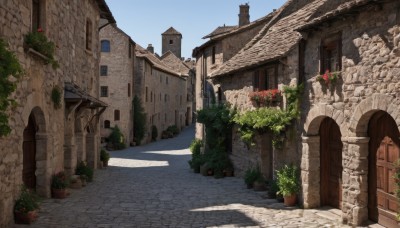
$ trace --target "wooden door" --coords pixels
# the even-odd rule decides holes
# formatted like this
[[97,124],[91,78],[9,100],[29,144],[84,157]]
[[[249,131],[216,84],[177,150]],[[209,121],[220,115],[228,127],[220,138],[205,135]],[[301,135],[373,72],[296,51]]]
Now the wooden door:
[[331,206],[337,208],[341,208],[342,196],[342,149],[343,145],[341,139],[341,135],[339,126],[330,118],[325,118],[321,124],[320,129],[320,188],[321,206]]
[[368,201],[369,219],[387,227],[397,227],[396,214],[399,207],[395,194],[396,184],[393,177],[395,170],[394,162],[399,159],[400,154],[399,143],[399,133],[396,123],[390,115],[384,112],[379,112],[371,118],[369,126],[370,143],[369,160],[369,197]]
[[29,118],[28,126],[25,128],[23,136],[24,136],[23,147],[23,182],[27,188],[31,189],[35,189],[36,187],[36,178],[35,174],[36,168],[36,142],[35,138],[36,130],[36,126],[34,118],[32,114],[31,114]]

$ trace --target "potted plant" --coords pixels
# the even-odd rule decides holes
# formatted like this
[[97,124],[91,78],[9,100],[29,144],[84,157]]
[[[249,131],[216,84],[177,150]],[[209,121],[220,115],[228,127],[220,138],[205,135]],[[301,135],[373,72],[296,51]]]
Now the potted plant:
[[66,189],[69,183],[69,182],[64,172],[60,172],[56,174],[55,173],[52,177],[52,181],[51,186],[52,197],[58,199],[62,199],[67,197],[67,193]]
[[279,193],[283,196],[284,200],[284,204],[287,206],[294,206],[296,202],[296,195],[300,189],[299,178],[298,173],[298,169],[296,166],[292,165],[285,165],[284,167],[279,170],[277,170],[277,184],[279,189],[278,193]]
[[37,213],[38,208],[39,210],[38,198],[36,195],[24,186],[23,185],[21,193],[18,199],[16,200],[14,208],[14,217],[15,223],[20,224],[30,224],[36,220],[38,216]]
[[110,158],[110,154],[106,151],[103,149],[101,149],[100,156],[100,160],[102,161],[103,165],[103,167],[108,167],[108,162]]
[[266,186],[265,179],[260,171],[257,172],[257,177],[255,181],[253,183],[253,189],[256,191],[264,191],[266,190]]
[[257,169],[253,168],[248,168],[245,173],[244,180],[244,181],[249,189],[252,188],[254,183],[257,178]]
[[93,179],[93,173],[94,175],[93,169],[89,167],[85,161],[81,161],[76,168],[76,175],[81,175],[79,176],[85,175],[87,179],[85,179],[89,182],[91,182]]

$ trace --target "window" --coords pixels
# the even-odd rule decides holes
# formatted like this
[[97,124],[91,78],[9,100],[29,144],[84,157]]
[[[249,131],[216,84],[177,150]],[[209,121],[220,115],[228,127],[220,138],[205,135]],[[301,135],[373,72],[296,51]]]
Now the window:
[[164,100],[166,103],[167,101],[167,95],[165,93]]
[[108,74],[108,66],[104,65],[101,65],[100,68],[100,76],[107,76]]
[[88,19],[87,18],[86,25],[86,49],[88,50],[92,50],[92,22]]
[[145,101],[148,102],[148,87],[146,87],[145,90],[146,94],[145,95]]
[[259,91],[271,89],[276,89],[278,86],[277,80],[278,74],[278,65],[271,65],[266,67],[256,70],[254,74],[254,81],[253,85],[255,91]]
[[128,85],[128,97],[131,97],[131,86],[129,82]]
[[100,89],[100,96],[103,97],[108,97],[108,86],[101,86]]
[[180,95],[180,105],[182,105],[182,95]]
[[115,121],[119,121],[120,119],[120,111],[118,110],[114,110],[114,119]]
[[40,2],[42,1],[38,0],[33,0],[32,3],[32,31],[36,31],[39,29],[37,28],[42,28],[41,23],[41,10],[42,10]]
[[340,71],[342,67],[341,61],[342,55],[342,50],[341,34],[339,33],[340,34],[333,35],[328,38],[322,40],[320,48],[320,74],[324,74],[328,69],[331,72],[336,71]]
[[108,128],[106,129],[110,128],[110,121],[109,120],[105,120],[104,123],[104,128]]
[[173,40],[169,40],[169,44],[172,45],[173,44]]
[[217,47],[213,46],[212,51],[212,64],[215,64],[215,58],[216,52],[216,48]]
[[108,40],[102,40],[101,43],[101,52],[110,52],[110,41]]
[[151,94],[150,98],[150,102],[154,101],[153,100],[153,94],[151,90],[150,96]]
[[128,45],[128,55],[130,59],[132,56],[132,48],[130,42]]

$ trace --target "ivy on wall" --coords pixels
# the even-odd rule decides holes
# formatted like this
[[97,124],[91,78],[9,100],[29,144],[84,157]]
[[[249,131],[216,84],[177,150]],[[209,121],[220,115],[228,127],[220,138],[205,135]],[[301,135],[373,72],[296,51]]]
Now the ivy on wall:
[[299,102],[304,86],[300,85],[295,87],[285,86],[283,89],[283,93],[287,100],[287,105],[285,111],[274,107],[264,107],[248,111],[242,114],[238,113],[234,116],[233,121],[235,124],[239,125],[239,132],[243,141],[249,146],[254,145],[254,136],[256,132],[263,133],[270,131],[273,135],[273,139],[272,141],[274,148],[281,148],[283,141],[286,138],[282,135],[285,131],[286,127],[290,125],[292,121],[298,118],[300,113],[299,108]]
[[8,119],[9,117],[6,112],[10,106],[16,105],[16,101],[8,97],[16,90],[17,84],[17,80],[23,72],[23,69],[14,53],[8,50],[8,46],[4,40],[0,38],[0,137],[10,134],[11,129],[8,123]]

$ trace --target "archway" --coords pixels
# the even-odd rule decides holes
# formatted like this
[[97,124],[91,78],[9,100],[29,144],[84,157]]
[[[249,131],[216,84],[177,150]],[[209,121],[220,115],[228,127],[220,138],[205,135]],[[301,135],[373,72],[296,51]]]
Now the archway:
[[369,219],[387,227],[393,227],[397,226],[396,214],[399,208],[398,201],[395,194],[396,184],[393,177],[395,170],[394,162],[398,160],[400,156],[400,142],[399,138],[400,134],[395,120],[386,112],[382,111],[377,111],[371,118],[368,125],[368,134],[370,138],[369,145],[368,165],[369,169],[368,178],[368,213]]
[[36,190],[36,174],[35,176],[36,168],[36,138],[37,126],[35,118],[32,112],[29,117],[28,124],[23,133],[23,177],[22,177],[24,185],[29,189]]
[[341,135],[340,128],[333,119],[329,118],[325,118],[322,122],[320,126],[319,132],[320,138],[320,198],[321,206],[331,206],[335,208],[341,208],[342,206],[342,155],[343,144],[341,140]]

